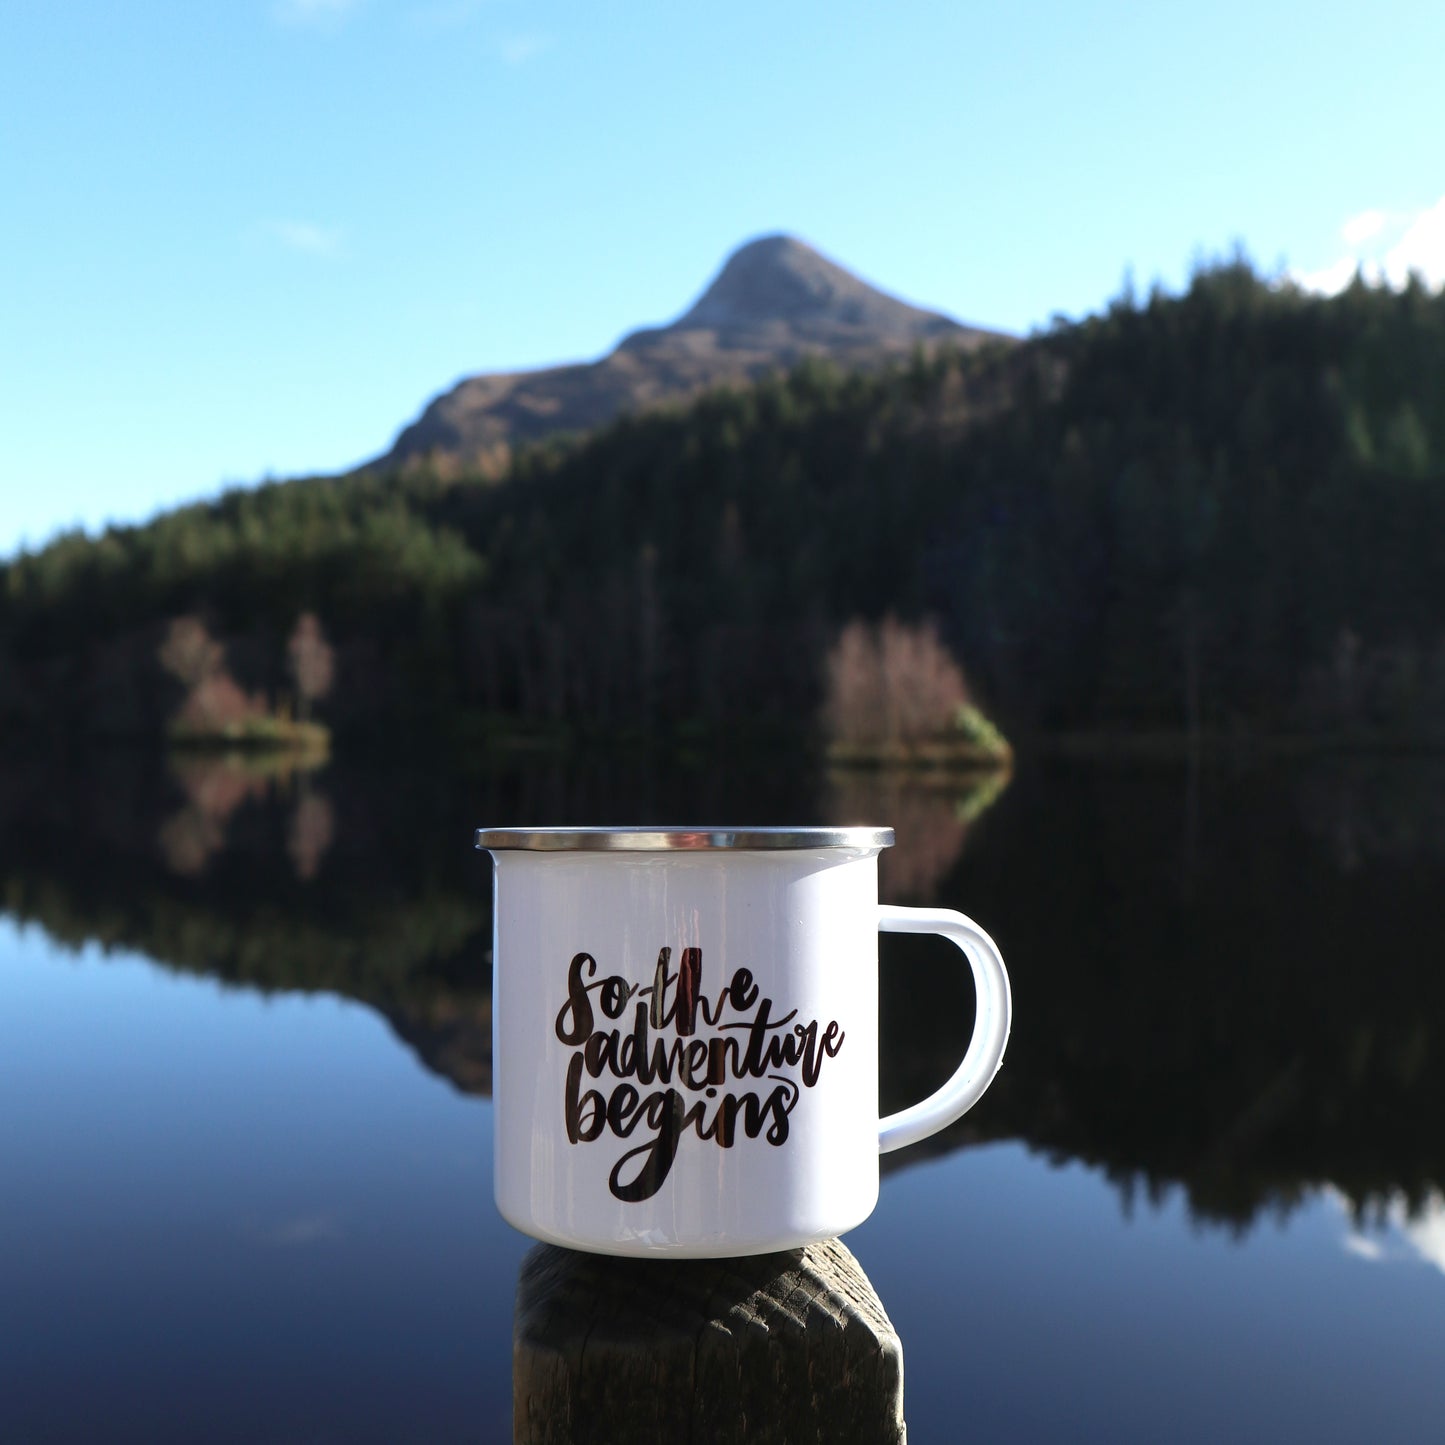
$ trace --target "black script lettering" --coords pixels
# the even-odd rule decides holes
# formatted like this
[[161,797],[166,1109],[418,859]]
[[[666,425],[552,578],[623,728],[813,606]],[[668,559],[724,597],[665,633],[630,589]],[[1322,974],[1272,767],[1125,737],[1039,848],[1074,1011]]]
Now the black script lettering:
[[694,1033],[698,1006],[701,966],[701,949],[694,947],[683,949],[678,979],[676,1028],[679,1035],[688,1037]]
[[607,1104],[607,1125],[617,1137],[629,1137],[640,1118],[645,1117],[637,1111],[640,1097],[637,1090],[630,1084],[622,1083],[614,1091]]
[[[775,1146],[781,1145],[787,1139],[789,1131],[788,1118],[801,1095],[797,1085],[787,1078],[777,1079],[777,1087],[769,1094],[764,1106],[764,1116],[771,1115],[773,1122],[769,1125],[766,1135],[767,1142]],[[756,1137],[750,1132],[750,1137]]]
[[627,984],[626,980],[614,975],[604,980],[601,986],[600,999],[604,1015],[611,1021],[620,1018],[630,998],[636,990],[636,986]]
[[[621,1155],[609,1177],[609,1186],[614,1196],[624,1202],[640,1202],[655,1195],[664,1183],[675,1159],[680,1140],[684,1102],[680,1093],[672,1088],[649,1097],[646,1114],[648,1125],[656,1130],[655,1138]],[[623,1172],[628,1163],[640,1158],[642,1162],[631,1182],[623,1182]]]
[[753,979],[751,971],[744,967],[735,970],[728,989],[731,1005],[737,1012],[744,1012],[753,1006],[758,996],[759,990]]
[[[651,985],[644,988],[615,973],[599,980],[596,959],[584,951],[573,956],[567,972],[567,1000],[555,1019],[555,1035],[572,1050],[567,1067],[564,1107],[568,1142],[587,1145],[607,1134],[628,1141],[644,1129],[647,1137],[618,1157],[609,1175],[609,1189],[622,1202],[640,1202],[654,1196],[665,1184],[685,1135],[731,1149],[740,1135],[779,1148],[790,1138],[790,1117],[804,1089],[817,1085],[825,1058],[837,1057],[846,1036],[837,1021],[798,1021],[796,1008],[774,1018],[774,1001],[763,995],[749,968],[737,968],[712,1005],[702,992],[702,950],[693,946],[681,950],[678,973],[670,973],[671,949],[659,949]],[[770,1080],[772,1089],[727,1090],[729,1081]],[[630,1029],[604,1026],[619,1020],[635,997]],[[589,1078],[601,1082],[598,1088],[583,1087]],[[710,1033],[698,1038],[699,1021]]]
[[569,1045],[582,1044],[592,1032],[593,1016],[589,993],[599,991],[601,1010],[608,1020],[617,1020],[638,988],[619,976],[612,975],[596,983],[583,983],[583,973],[593,975],[598,967],[590,954],[580,952],[570,961],[568,977],[568,1001],[559,1012],[554,1027],[559,1041]]
[[616,1030],[606,1033],[599,1031],[591,1035],[584,1044],[582,1051],[588,1073],[594,1078],[600,1078],[604,1072],[619,1074],[617,1059],[619,1036]]
[[568,1000],[558,1015],[555,1026],[558,1039],[566,1045],[581,1044],[591,1033],[593,1018],[587,985],[582,981],[584,968],[589,976],[595,972],[597,967],[595,960],[590,954],[579,952],[571,960],[568,973]]
[[590,1142],[599,1137],[607,1123],[606,1103],[601,1092],[593,1089],[580,1094],[583,1058],[579,1052],[573,1056],[568,1066],[565,1108],[565,1118],[569,1143]]
[[697,1089],[705,1086],[708,1082],[707,1069],[709,1050],[708,1041],[693,1038],[688,1044],[680,1073],[682,1079],[690,1089]]
[[650,1009],[650,1021],[653,1028],[659,1030],[664,1027],[669,1020],[664,1011],[666,989],[669,977],[667,968],[672,949],[664,946],[660,949],[655,970]]
[[733,1051],[735,1068],[738,1048],[736,1040],[715,1036],[709,1040],[709,1063],[707,1083],[713,1086],[720,1086],[725,1083],[727,1076],[727,1050],[730,1044]]

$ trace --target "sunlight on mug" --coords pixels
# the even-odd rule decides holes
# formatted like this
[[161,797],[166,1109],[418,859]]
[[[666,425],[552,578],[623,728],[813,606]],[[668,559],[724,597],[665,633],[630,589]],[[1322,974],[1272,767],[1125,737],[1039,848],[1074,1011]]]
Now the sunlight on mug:
[[[895,839],[887,828],[628,829],[480,829],[475,845],[493,854],[495,879],[493,1016],[496,1200],[503,1217],[539,1240],[608,1254],[716,1257],[778,1250],[837,1235],[864,1221],[878,1201],[879,1154],[921,1140],[958,1118],[981,1097],[1000,1065],[1008,1037],[1011,1005],[1007,973],[994,942],[968,918],[951,910],[879,906],[876,859]],[[974,1033],[961,1064],[945,1086],[919,1104],[879,1120],[877,938],[877,930],[940,934],[958,945],[972,969],[977,999]]]

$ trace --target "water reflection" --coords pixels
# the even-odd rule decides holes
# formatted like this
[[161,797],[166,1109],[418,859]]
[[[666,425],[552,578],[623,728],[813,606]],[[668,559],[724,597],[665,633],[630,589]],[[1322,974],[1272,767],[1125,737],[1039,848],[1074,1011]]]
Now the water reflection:
[[1445,1272],[1445,1194],[1432,1189],[1421,1199],[1410,1199],[1401,1195],[1392,1196],[1362,1213],[1348,1199],[1335,1195],[1336,1201],[1351,1223],[1343,1245],[1350,1253],[1372,1262],[1388,1263],[1403,1260],[1419,1260]]
[[941,885],[957,865],[971,830],[998,800],[1012,776],[1005,768],[960,776],[934,771],[915,773],[877,770],[831,771],[826,782],[824,810],[829,820],[841,824],[883,824],[895,828],[896,844],[880,856],[880,895],[896,902],[930,902],[936,899]]
[[[773,822],[811,818],[892,823],[900,842],[882,865],[885,898],[960,906],[998,938],[1013,973],[1018,1019],[1009,1058],[982,1107],[931,1144],[938,1151],[1005,1137],[1106,1170],[1125,1205],[1183,1186],[1195,1216],[1241,1228],[1329,1183],[1358,1211],[1400,1209],[1407,1220],[1428,1220],[1445,1178],[1445,1148],[1432,1124],[1445,1100],[1445,971],[1438,968],[1440,869],[1445,857],[1443,766],[1436,760],[1318,760],[1284,770],[1055,765],[983,782],[867,774],[820,776],[794,758],[760,770],[719,761],[670,771],[637,756],[516,762],[458,778],[450,770],[330,764],[324,771],[264,770],[228,759],[78,761],[0,778],[0,875],[6,912],[64,942],[135,948],[166,966],[268,990],[328,991],[368,1003],[427,1067],[471,1095],[490,1091],[490,897],[485,866],[467,846],[477,822],[668,820],[706,816]],[[950,1073],[970,1029],[971,991],[947,944],[883,939],[883,1105],[891,1110],[920,1097]],[[888,1159],[905,1168],[915,1149]]]
[[225,848],[231,817],[247,802],[266,803],[274,798],[284,807],[288,797],[294,796],[287,827],[286,850],[298,880],[314,879],[334,835],[334,812],[326,794],[316,789],[311,775],[325,764],[325,757],[307,753],[205,752],[180,752],[168,760],[168,770],[184,797],[183,804],[165,818],[157,831],[157,846],[171,872],[187,877],[198,877]]
[[[1439,876],[1428,831],[1396,827],[1394,850],[1344,864],[1311,809],[1328,798],[1332,817],[1358,818],[1360,806],[1422,808],[1416,791],[1433,774],[1403,761],[1385,773],[1391,788],[1361,794],[1355,765],[1204,776],[1193,870],[1182,868],[1176,809],[1163,806],[1178,777],[1108,769],[1041,781],[1019,812],[1001,809],[989,848],[974,855],[968,892],[990,900],[990,917],[1015,969],[1019,1023],[1010,1059],[975,1126],[998,1136],[1002,1127],[1053,1153],[1101,1164],[1126,1196],[1183,1183],[1196,1216],[1244,1226],[1263,1209],[1289,1209],[1312,1186],[1329,1180],[1360,1204],[1398,1193],[1417,1204],[1445,1175],[1439,1136],[1427,1124],[1445,1100],[1440,1024],[1445,1015],[1445,981],[1437,965]],[[1006,875],[1023,867],[1040,883],[1026,898]]]
[[55,1442],[496,1440],[505,1437],[511,1294],[521,1247],[490,1211],[490,1109],[441,1087],[414,1068],[365,1008],[322,995],[263,995],[165,971],[134,955],[90,949],[67,959],[37,932],[0,925],[0,1282],[0,1441]]
[[1308,832],[1328,849],[1336,868],[1345,874],[1372,863],[1408,867],[1445,865],[1445,760],[1437,758],[1410,759],[1361,757],[1340,760],[1332,767],[1309,770],[1297,788],[1301,819]]

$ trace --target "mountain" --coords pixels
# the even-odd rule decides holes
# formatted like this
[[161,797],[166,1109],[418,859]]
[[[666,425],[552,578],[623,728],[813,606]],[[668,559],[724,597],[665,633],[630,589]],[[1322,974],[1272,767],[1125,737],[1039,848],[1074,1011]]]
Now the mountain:
[[[335,655],[331,691],[310,697],[343,753],[354,745],[405,758],[446,742],[490,760],[503,742],[625,739],[650,760],[653,744],[769,750],[824,741],[846,725],[829,698],[897,696],[883,736],[957,691],[924,619],[963,667],[975,701],[1024,747],[1047,730],[1102,748],[1124,734],[1241,749],[1327,745],[1445,746],[1445,293],[1359,284],[1325,300],[1231,262],[1198,271],[1184,295],[1156,292],[1008,346],[952,351],[869,372],[809,365],[647,413],[540,456],[520,455],[509,476],[361,473],[242,488],[94,538],[75,533],[0,564],[0,728],[27,757],[39,744],[72,754],[97,736],[161,739],[178,714],[241,730],[299,706],[296,639],[322,636]],[[701,331],[732,338],[775,322],[796,333],[840,324],[829,304],[748,309],[755,289],[728,279],[672,336],[631,338],[617,365]],[[905,689],[883,643],[888,632],[921,683]],[[195,819],[173,839],[200,855],[210,833]]]
[[480,469],[500,472],[514,447],[555,433],[589,431],[623,414],[678,400],[720,383],[745,380],[816,354],[853,368],[944,344],[965,351],[1004,337],[907,304],[871,286],[794,237],[776,234],[749,242],[734,252],[694,306],[670,325],[634,331],[602,360],[522,372],[486,374],[468,378],[430,403],[419,418],[401,432],[392,450],[370,465],[380,471],[426,462],[442,470]]

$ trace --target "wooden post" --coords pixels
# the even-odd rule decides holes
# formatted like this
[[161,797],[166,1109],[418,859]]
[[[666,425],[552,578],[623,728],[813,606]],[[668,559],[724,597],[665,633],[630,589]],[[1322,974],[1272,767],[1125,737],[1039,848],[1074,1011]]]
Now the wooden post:
[[519,1275],[514,1326],[514,1445],[667,1445],[703,1440],[718,1445],[808,1445],[847,1440],[862,1445],[902,1445],[902,1346],[873,1287],[845,1245],[832,1239],[803,1249],[738,1259],[679,1261],[612,1258],[541,1245],[527,1256]]

